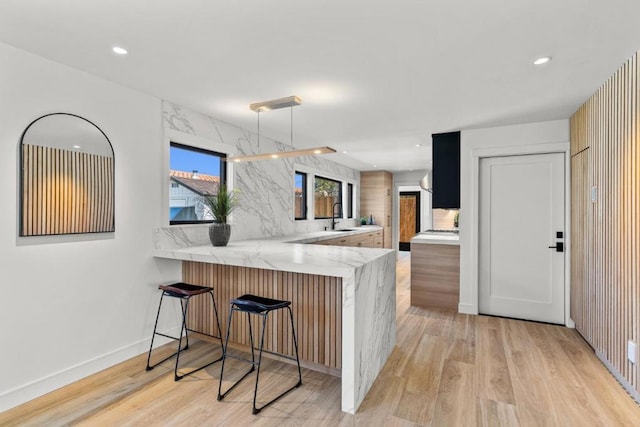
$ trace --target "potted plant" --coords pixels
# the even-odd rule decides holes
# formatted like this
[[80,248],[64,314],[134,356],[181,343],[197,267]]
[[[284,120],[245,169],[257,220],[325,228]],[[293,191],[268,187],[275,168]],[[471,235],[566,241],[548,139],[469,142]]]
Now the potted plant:
[[459,224],[459,211],[457,211],[454,216],[454,218],[453,222],[454,228],[458,228]]
[[360,218],[360,224],[362,225],[366,225],[367,223],[367,218],[363,216],[363,217]]
[[203,202],[210,212],[213,217],[213,222],[209,227],[209,236],[213,246],[227,246],[230,237],[231,228],[227,221],[228,217],[237,205],[236,195],[233,191],[229,191],[226,185],[220,185],[217,194],[203,196]]

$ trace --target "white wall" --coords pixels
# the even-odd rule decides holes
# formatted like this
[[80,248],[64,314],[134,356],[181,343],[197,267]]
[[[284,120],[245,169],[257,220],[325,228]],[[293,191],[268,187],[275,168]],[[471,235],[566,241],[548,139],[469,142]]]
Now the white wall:
[[[569,202],[570,198],[569,187],[569,120],[563,120],[482,129],[462,131],[461,136],[461,204],[459,224],[461,253],[460,268],[460,295],[459,312],[474,314],[478,314],[478,274],[477,248],[478,244],[478,207],[479,159],[483,157],[556,152],[566,153],[566,220],[565,228],[567,239],[565,240],[567,249],[569,245]],[[567,288],[567,324],[570,324],[568,317],[568,285]],[[565,252],[566,266],[568,267],[569,253]],[[565,282],[569,283],[568,268]]]
[[[0,356],[0,411],[145,351],[158,298],[157,284],[163,279],[180,277],[178,266],[152,258],[152,227],[161,225],[160,202],[163,188],[161,115],[159,100],[13,48],[0,43],[0,118],[0,190],[5,203],[0,211],[0,254],[2,278],[0,302],[0,335],[3,341]],[[17,237],[18,147],[22,131],[34,119],[52,112],[74,113],[90,120],[102,129],[110,139],[115,152],[115,233],[78,236]]]

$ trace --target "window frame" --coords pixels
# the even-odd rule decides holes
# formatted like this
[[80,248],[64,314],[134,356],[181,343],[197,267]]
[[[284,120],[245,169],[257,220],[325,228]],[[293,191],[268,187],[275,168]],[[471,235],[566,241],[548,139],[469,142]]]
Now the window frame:
[[316,182],[317,179],[321,179],[332,182],[338,184],[338,191],[339,193],[337,197],[341,206],[341,210],[342,214],[339,218],[343,218],[344,214],[344,206],[342,206],[343,200],[343,181],[325,177],[320,175],[314,175],[313,189],[314,189],[313,195],[314,199],[314,206],[313,219],[319,220],[320,219],[330,219],[334,217],[332,216],[322,217],[316,216],[315,194]]
[[[308,181],[308,173],[296,170],[294,173],[294,220],[307,220],[308,208],[307,185]],[[296,183],[296,179],[299,174],[302,178],[302,216],[300,217],[296,216],[295,201],[296,196],[295,191],[297,188]]]
[[353,216],[354,206],[354,184],[349,182],[347,182],[347,219],[351,219],[355,216]]
[[[219,175],[220,179],[220,185],[227,185],[227,153],[217,151],[183,143],[170,140],[169,143],[169,175],[171,170],[170,164],[171,164],[170,152],[172,147],[214,156],[219,158],[220,166],[220,171]],[[213,220],[198,220],[176,221],[169,218],[169,225],[179,225],[202,224],[209,224],[213,222]],[[169,194],[168,206],[170,213],[171,205],[171,198]],[[169,178],[171,182],[170,176]]]

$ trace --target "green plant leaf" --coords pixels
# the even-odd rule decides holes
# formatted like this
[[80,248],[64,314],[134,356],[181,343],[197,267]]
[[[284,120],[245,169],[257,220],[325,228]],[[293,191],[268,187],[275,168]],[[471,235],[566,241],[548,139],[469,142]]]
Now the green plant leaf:
[[214,222],[223,223],[227,223],[228,216],[230,215],[237,205],[237,193],[234,191],[229,191],[226,185],[220,185],[217,194],[213,195],[206,195],[202,196],[202,200],[205,205],[210,211],[214,219]]

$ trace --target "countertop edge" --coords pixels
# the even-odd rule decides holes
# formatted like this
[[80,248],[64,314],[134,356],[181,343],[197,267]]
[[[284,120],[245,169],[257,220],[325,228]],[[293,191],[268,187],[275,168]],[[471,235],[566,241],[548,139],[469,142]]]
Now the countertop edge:
[[410,244],[421,244],[444,245],[450,245],[459,246],[460,244],[459,236],[443,235],[445,236],[433,235],[417,235],[410,240]]

